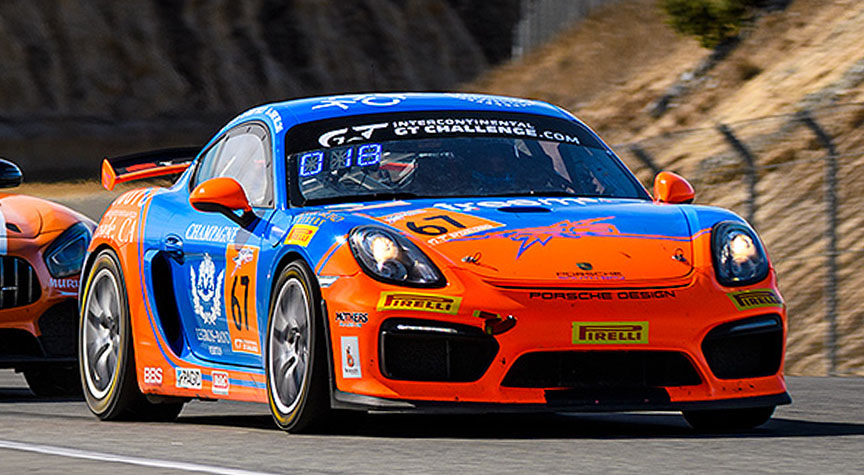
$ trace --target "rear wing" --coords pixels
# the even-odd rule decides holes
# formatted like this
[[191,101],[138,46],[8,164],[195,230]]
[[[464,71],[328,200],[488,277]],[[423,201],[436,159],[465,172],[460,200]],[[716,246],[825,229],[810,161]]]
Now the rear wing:
[[107,157],[103,160],[101,170],[101,178],[103,187],[108,190],[113,190],[116,184],[131,181],[175,174],[183,172],[190,165],[201,149],[200,147],[187,147],[158,150],[111,158]]

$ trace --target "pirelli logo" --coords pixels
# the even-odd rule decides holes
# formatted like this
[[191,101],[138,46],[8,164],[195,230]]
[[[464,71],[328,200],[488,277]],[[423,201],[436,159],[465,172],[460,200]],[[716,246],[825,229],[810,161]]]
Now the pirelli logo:
[[304,224],[295,224],[291,229],[285,240],[285,245],[298,245],[304,247],[306,247],[317,232],[319,228],[316,226]]
[[739,311],[756,308],[769,307],[782,307],[783,303],[780,297],[772,289],[757,289],[753,290],[729,293],[727,295]]
[[573,322],[572,327],[572,340],[573,344],[647,344],[649,341],[649,322],[646,321],[642,322]]
[[455,314],[458,312],[462,299],[461,297],[450,297],[433,294],[428,294],[401,292],[382,292],[377,306],[377,310],[406,310],[423,311],[436,313]]

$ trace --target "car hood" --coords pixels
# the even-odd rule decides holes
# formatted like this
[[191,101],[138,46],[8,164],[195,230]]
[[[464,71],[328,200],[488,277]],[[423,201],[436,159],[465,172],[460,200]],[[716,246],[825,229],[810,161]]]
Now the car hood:
[[31,196],[11,194],[0,194],[0,217],[3,221],[0,231],[0,236],[11,238],[33,238],[42,233],[56,231],[62,231],[78,221],[93,222],[82,215],[61,205],[45,200]]
[[657,204],[640,200],[621,200],[582,198],[531,198],[527,199],[419,201],[360,204],[346,210],[353,215],[398,229],[418,241],[427,253],[450,265],[469,270],[485,279],[503,284],[525,282],[556,286],[607,285],[682,278],[692,271],[691,229],[680,207]]

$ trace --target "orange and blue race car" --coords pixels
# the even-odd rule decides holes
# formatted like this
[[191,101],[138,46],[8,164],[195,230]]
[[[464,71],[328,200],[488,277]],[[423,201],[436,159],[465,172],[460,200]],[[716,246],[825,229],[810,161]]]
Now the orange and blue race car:
[[[32,392],[38,396],[59,396],[79,394],[81,390],[77,360],[77,328],[78,316],[77,295],[80,272],[90,238],[97,224],[85,216],[61,205],[35,197],[8,193],[0,193],[0,368],[12,368],[23,374]],[[23,177],[21,170],[12,162],[0,158],[0,188],[18,187]]]
[[182,172],[172,187],[139,189],[121,195],[105,214],[91,242],[82,277],[79,336],[81,377],[88,406],[99,418],[171,420],[191,398],[267,402],[277,426],[296,433],[339,421],[346,411],[439,412],[678,411],[698,430],[733,430],[766,423],[777,405],[790,403],[782,373],[787,314],[767,253],[754,229],[731,211],[692,204],[694,189],[681,177],[665,171],[656,177],[653,198],[606,144],[571,113],[542,102],[483,94],[355,94],[303,99],[255,107],[232,120],[198,152],[171,150],[105,160],[102,171],[103,185]]

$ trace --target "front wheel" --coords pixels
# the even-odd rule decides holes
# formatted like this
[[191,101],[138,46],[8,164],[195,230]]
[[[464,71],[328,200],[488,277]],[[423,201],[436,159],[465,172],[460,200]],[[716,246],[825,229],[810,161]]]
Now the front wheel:
[[701,432],[726,432],[751,429],[766,423],[771,417],[776,406],[738,409],[682,411],[683,416],[690,426]]
[[79,365],[81,382],[88,408],[102,420],[174,420],[182,408],[183,403],[151,403],[139,390],[137,384],[133,343],[127,298],[122,271],[116,255],[111,250],[104,250],[98,254],[87,278],[80,308],[79,331]]
[[318,428],[330,413],[328,390],[325,342],[317,309],[320,301],[317,288],[313,286],[312,274],[302,262],[294,261],[283,270],[276,284],[271,301],[265,352],[268,400],[274,420],[279,427],[290,432],[306,432]]

